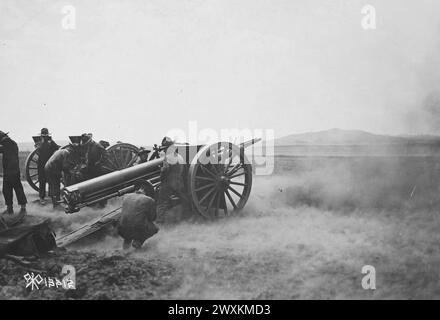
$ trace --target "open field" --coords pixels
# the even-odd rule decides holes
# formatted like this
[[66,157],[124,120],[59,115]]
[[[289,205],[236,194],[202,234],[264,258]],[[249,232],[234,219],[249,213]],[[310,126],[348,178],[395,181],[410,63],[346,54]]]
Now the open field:
[[[24,289],[23,274],[27,271],[11,262],[2,263],[0,270],[0,298],[129,298],[152,299],[170,298],[219,299],[343,299],[403,299],[440,298],[440,262],[439,171],[439,159],[434,157],[294,157],[282,156],[276,158],[275,174],[267,177],[255,177],[251,197],[244,211],[237,216],[210,222],[199,219],[161,226],[160,232],[146,243],[142,250],[126,254],[120,251],[121,240],[111,233],[103,235],[36,263],[41,268],[54,270],[53,265],[71,264],[81,271],[77,276],[78,288],[75,293],[52,289],[30,292]],[[72,229],[118,205],[118,200],[113,202],[103,211],[88,209],[69,216],[35,204],[30,205],[30,213],[52,217],[59,233]],[[372,264],[376,269],[376,291],[366,291],[361,288],[361,267]],[[30,198],[36,199],[35,192],[27,188]]]

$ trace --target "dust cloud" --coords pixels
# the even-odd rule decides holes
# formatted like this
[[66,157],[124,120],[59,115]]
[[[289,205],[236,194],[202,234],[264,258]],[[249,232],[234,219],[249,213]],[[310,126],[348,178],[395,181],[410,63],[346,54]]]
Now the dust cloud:
[[[114,231],[71,247],[81,252],[95,252],[108,255],[118,254],[147,261],[166,261],[174,266],[173,278],[175,285],[167,294],[167,298],[234,299],[311,298],[324,299],[333,298],[420,298],[435,295],[438,278],[434,270],[439,267],[438,231],[440,224],[438,213],[438,179],[436,175],[437,163],[431,158],[368,157],[364,158],[278,158],[274,176],[255,178],[250,199],[244,210],[236,215],[214,221],[199,219],[160,226],[159,234],[146,241],[141,251],[121,252],[122,241]],[[118,206],[121,199],[117,199],[103,210],[87,209],[69,216],[61,212],[54,219],[52,210],[38,208],[41,215],[50,216],[59,227],[70,230]],[[381,291],[367,292],[361,288],[361,267],[368,264],[376,266]]]

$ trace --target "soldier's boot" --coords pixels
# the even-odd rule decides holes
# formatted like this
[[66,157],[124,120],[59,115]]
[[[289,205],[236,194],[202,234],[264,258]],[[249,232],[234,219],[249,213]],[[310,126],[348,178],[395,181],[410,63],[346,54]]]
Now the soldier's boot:
[[133,240],[132,244],[133,248],[138,249],[140,249],[142,246],[145,240],[143,241],[137,240]]
[[57,209],[59,206],[59,202],[58,204],[59,198],[59,197],[54,196],[53,195],[52,200],[53,209]]
[[123,246],[123,250],[128,250],[132,244],[132,240],[126,239],[124,239]]
[[45,199],[44,198],[40,198],[39,201],[40,205],[45,205],[46,203]]
[[7,206],[7,209],[2,212],[3,215],[8,214],[12,214],[14,213],[13,208],[12,206]]
[[20,210],[21,211],[18,213],[23,214],[25,215],[27,211],[26,208],[26,204],[22,204]]

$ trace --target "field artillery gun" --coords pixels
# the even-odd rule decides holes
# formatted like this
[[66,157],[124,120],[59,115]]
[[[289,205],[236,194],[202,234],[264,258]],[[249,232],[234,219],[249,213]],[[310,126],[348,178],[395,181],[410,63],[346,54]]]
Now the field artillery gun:
[[[252,184],[252,166],[245,154],[245,149],[260,141],[260,139],[253,139],[238,145],[226,142],[221,142],[210,145],[201,145],[175,144],[174,146],[185,161],[185,175],[184,180],[187,196],[194,211],[206,218],[215,218],[221,216],[227,216],[236,212],[244,207],[249,197]],[[164,156],[156,145],[146,162],[142,163],[73,185],[65,187],[62,192],[62,200],[65,205],[65,213],[75,213],[88,206],[135,191],[136,187],[141,184],[147,187],[147,193],[156,200],[161,183],[160,172]],[[120,207],[105,214],[94,221],[56,239],[57,247],[65,247],[118,221],[121,212]],[[175,197],[173,203],[178,204],[181,200]]]
[[[128,143],[118,142],[114,145],[110,145],[105,141],[98,142],[105,148],[106,152],[105,160],[102,166],[103,173],[108,173],[126,168],[131,166],[138,161],[140,149],[134,145]],[[37,165],[39,156],[39,151],[38,147],[41,142],[41,136],[32,136],[36,149],[29,154],[25,162],[25,169],[26,179],[28,183],[34,190],[38,192],[40,187],[39,184],[39,174]],[[82,154],[79,154],[77,158],[75,169],[77,176],[80,176]],[[70,142],[78,145],[82,136],[69,136]],[[69,144],[61,147],[63,149],[69,147]]]
[[[228,142],[220,142],[210,145],[201,145],[175,144],[167,152],[174,152],[175,148],[185,161],[185,171],[184,182],[188,197],[194,210],[206,218],[212,218],[222,215],[226,216],[243,208],[249,197],[252,184],[252,166],[245,154],[244,149],[260,141],[260,139],[253,139],[238,145]],[[148,185],[151,197],[155,198],[161,183],[160,171],[163,161],[163,155],[152,160],[153,154],[148,161],[73,185],[65,187],[62,192],[62,200],[65,204],[65,213],[73,213],[79,211],[82,207],[90,206],[99,202],[135,191],[136,186],[140,183]]]

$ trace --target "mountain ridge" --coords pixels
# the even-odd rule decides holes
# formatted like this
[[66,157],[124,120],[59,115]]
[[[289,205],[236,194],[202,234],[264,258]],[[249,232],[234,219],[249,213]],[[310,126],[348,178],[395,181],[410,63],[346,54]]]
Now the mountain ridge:
[[275,146],[304,145],[310,144],[317,145],[361,145],[384,144],[420,143],[440,143],[440,136],[430,135],[388,135],[376,134],[361,130],[347,130],[336,128],[327,130],[294,134],[274,139]]

